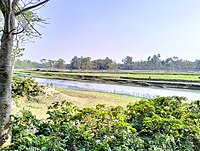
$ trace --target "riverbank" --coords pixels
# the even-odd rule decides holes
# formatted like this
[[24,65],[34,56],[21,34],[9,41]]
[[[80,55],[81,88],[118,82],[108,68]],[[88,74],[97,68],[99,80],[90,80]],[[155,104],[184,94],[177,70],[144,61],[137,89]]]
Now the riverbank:
[[152,72],[147,72],[141,73],[141,71],[139,72],[133,72],[129,73],[125,72],[90,72],[86,72],[80,71],[82,72],[72,71],[65,71],[43,70],[16,70],[15,73],[23,75],[24,74],[32,77],[43,78],[54,79],[67,80],[76,81],[93,82],[97,83],[118,84],[123,85],[140,86],[147,87],[168,88],[184,89],[193,90],[200,90],[200,84],[199,73],[181,73],[159,72],[155,73],[157,72],[150,73]]
[[115,94],[110,93],[82,91],[66,89],[62,88],[52,87],[45,87],[45,94],[44,94],[30,98],[23,97],[15,99],[15,107],[13,111],[13,114],[15,114],[21,110],[26,110],[31,111],[35,116],[36,114],[37,118],[43,119],[47,117],[47,114],[46,114],[48,106],[50,106],[52,103],[64,101],[65,100],[69,102],[72,102],[74,106],[83,107],[94,107],[99,104],[104,104],[108,106],[125,106],[130,103],[134,103],[139,100],[141,100],[142,99],[138,98],[132,96]]

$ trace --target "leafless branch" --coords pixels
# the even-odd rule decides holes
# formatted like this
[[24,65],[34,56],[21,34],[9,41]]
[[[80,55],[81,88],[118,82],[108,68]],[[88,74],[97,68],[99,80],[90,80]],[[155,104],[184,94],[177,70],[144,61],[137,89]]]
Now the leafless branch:
[[21,31],[12,33],[14,35],[20,34],[21,33],[25,31],[24,27]]
[[22,12],[22,15],[27,22],[36,33],[40,36],[41,36],[41,33],[34,28],[34,27],[26,17]]
[[6,33],[4,31],[4,30],[0,30],[0,32]]
[[11,30],[10,30],[8,34],[10,34],[15,30],[17,29],[13,29]]
[[45,0],[43,1],[38,3],[34,5],[27,7],[23,9],[18,12],[15,13],[15,16],[17,16],[23,13],[24,12],[35,8],[45,4],[49,1],[51,0]]

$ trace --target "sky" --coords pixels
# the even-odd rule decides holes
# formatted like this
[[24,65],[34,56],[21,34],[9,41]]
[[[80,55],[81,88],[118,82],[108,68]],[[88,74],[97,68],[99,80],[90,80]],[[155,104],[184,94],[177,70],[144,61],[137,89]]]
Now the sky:
[[134,60],[146,60],[150,56],[157,54],[161,54],[161,59],[165,59],[173,56],[177,56],[181,59],[187,59],[193,61],[196,59],[200,59],[200,0],[50,0],[50,2],[44,7],[38,11],[39,15],[47,19],[48,25],[45,25],[45,28],[37,28],[43,34],[42,38],[35,38],[33,43],[27,43],[23,58],[35,61],[38,61],[43,58],[50,59],[57,59],[61,58],[68,62],[75,56],[91,57],[92,59],[96,59],[108,57],[117,61],[115,62],[120,62],[127,56],[132,56]]

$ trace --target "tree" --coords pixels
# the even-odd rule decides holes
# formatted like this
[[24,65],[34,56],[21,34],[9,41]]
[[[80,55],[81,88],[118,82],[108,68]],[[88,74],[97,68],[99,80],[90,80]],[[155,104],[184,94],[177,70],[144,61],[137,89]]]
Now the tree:
[[[35,33],[41,35],[35,28],[33,22],[41,21],[43,20],[36,15],[38,14],[33,13],[32,10],[37,7],[41,6],[48,2],[50,0],[28,0],[24,1],[20,0],[0,0],[0,10],[3,16],[3,29],[1,30],[2,34],[1,36],[0,51],[0,148],[10,144],[11,136],[11,121],[10,117],[11,111],[11,75],[12,73],[11,62],[14,38],[14,35],[19,35],[17,34],[26,33],[28,36]],[[30,28],[34,30],[34,33],[33,32],[30,33],[28,29],[30,29]]]
[[103,65],[105,70],[111,69],[113,63],[112,59],[111,59],[107,57],[103,60]]
[[47,60],[45,59],[41,59],[40,61],[42,68],[47,68],[47,64],[46,66]]
[[70,68],[73,69],[80,69],[81,67],[81,59],[79,57],[75,56],[76,57],[72,58],[70,65]]
[[91,67],[91,57],[80,57],[80,69],[90,69]]
[[33,69],[37,68],[41,68],[41,64],[38,63],[38,62],[27,60],[23,60],[17,59],[15,65],[15,69],[32,69],[33,67]]
[[198,60],[195,60],[194,67],[195,70],[200,71],[200,60],[196,59]]
[[97,59],[99,60],[94,60],[92,61],[93,69],[98,70],[103,70],[102,63],[103,62],[102,59]]
[[125,56],[127,57],[121,61],[125,64],[132,64],[133,60],[133,57],[129,56]]
[[58,59],[55,63],[55,67],[59,69],[64,69],[65,67],[65,61],[62,59]]
[[46,63],[46,67],[49,69],[53,69],[56,63],[56,61],[54,60],[48,59]]
[[126,70],[130,70],[133,69],[133,57],[129,56],[125,56],[127,57],[121,61],[124,63],[122,67],[122,68]]
[[117,67],[117,66],[116,62],[111,59],[107,57],[104,59],[93,60],[92,62],[91,62],[93,66],[93,69],[98,70],[103,70],[116,69]]

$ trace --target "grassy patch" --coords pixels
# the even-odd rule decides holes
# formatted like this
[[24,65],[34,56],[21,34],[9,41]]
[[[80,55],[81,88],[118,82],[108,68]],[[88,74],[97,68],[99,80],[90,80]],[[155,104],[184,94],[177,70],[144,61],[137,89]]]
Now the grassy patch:
[[32,75],[30,76],[48,78],[59,79],[78,80],[86,79],[87,80],[99,80],[107,78],[112,78],[116,79],[122,77],[140,78],[144,78],[145,79],[151,77],[151,79],[155,79],[176,80],[181,80],[196,81],[200,81],[199,77],[199,73],[195,73],[181,72],[180,73],[176,72],[148,72],[148,73],[144,71],[145,72],[134,72],[130,73],[122,72],[111,73],[107,72],[80,72],[62,71],[45,71],[25,70],[15,70],[15,73],[29,73]]
[[105,104],[111,106],[125,106],[130,103],[133,103],[141,99],[131,96],[125,95],[121,95],[109,93],[99,92],[93,92],[83,91],[73,90],[61,88],[56,88],[56,91],[60,92],[52,95],[42,95],[31,98],[21,97],[14,100],[17,107],[13,110],[13,114],[17,114],[20,110],[26,110],[30,111],[40,119],[46,118],[47,107],[51,105],[54,102],[64,101],[65,100],[71,102],[76,106],[81,107],[94,107],[98,104]]
[[98,104],[105,104],[111,106],[125,106],[130,103],[133,103],[139,99],[133,96],[123,95],[108,93],[102,92],[98,92],[82,91],[59,88],[56,88],[56,89],[65,94],[71,97],[72,98],[76,98],[78,99],[74,102],[71,102],[80,107],[94,107]]
[[190,80],[188,81],[192,80],[196,81],[200,81],[200,79],[197,77],[199,77],[198,75],[194,75],[190,74],[191,75],[181,74],[150,74],[144,73],[142,74],[129,74],[128,77],[141,78],[147,78],[151,77],[153,79],[162,79],[177,80]]

